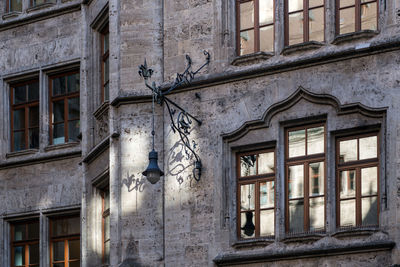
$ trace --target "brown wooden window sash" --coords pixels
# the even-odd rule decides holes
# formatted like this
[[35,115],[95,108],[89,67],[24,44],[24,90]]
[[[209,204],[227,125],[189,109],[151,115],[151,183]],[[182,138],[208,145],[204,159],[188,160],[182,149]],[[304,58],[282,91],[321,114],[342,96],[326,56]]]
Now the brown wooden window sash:
[[12,9],[12,4],[13,0],[6,0],[6,12],[22,12],[22,0],[21,1],[20,7],[13,7]]
[[30,6],[32,7],[41,5],[47,3],[54,3],[54,0],[30,0]]
[[[28,239],[29,230],[28,224],[38,223],[38,220],[33,221],[29,221],[21,223],[12,224],[11,227],[11,240],[10,244],[11,252],[11,266],[14,267],[20,266],[27,267],[37,267],[39,266],[39,262],[35,263],[30,263],[30,254],[29,252],[30,246],[34,245],[38,245],[39,247],[39,236],[36,238]],[[16,265],[15,260],[15,248],[18,247],[23,247],[24,252],[24,256],[25,262],[21,265]],[[25,236],[22,240],[16,241],[14,240],[15,232],[15,228],[17,224],[24,225],[25,227]],[[39,259],[39,254],[37,255],[38,261]],[[38,248],[38,253],[40,252]],[[39,233],[39,228],[38,231]]]
[[[105,41],[106,36],[109,36],[109,27],[108,22],[107,24],[103,29],[101,32],[101,84],[101,102],[109,101],[109,38],[108,40],[107,49],[105,52]],[[108,62],[108,75],[106,75],[106,67]]]

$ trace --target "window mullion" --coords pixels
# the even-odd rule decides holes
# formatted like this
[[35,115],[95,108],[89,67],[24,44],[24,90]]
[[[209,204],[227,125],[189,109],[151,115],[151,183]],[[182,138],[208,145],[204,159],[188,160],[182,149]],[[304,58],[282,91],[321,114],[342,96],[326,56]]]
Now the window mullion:
[[64,97],[64,135],[65,143],[69,142],[68,141],[68,98],[66,97]]
[[25,149],[28,149],[29,147],[29,107],[26,105],[25,104],[24,113],[25,118],[24,127],[25,127],[24,132],[25,145]]
[[356,31],[360,31],[361,29],[361,0],[356,0],[355,5],[355,18],[356,22],[355,20],[355,25]]
[[304,212],[304,231],[307,232],[308,232],[310,228],[309,225],[309,178],[309,172],[308,167],[309,169],[309,164],[308,162],[303,165],[304,167],[303,176],[304,174],[304,182],[303,180],[304,188]]
[[260,183],[258,180],[255,184],[255,221],[256,227],[255,232],[255,236],[258,237],[260,236],[260,204],[259,197],[260,193],[259,186],[260,188]]
[[259,15],[259,0],[254,0],[254,52],[259,52],[260,50],[260,34]]
[[356,169],[356,210],[356,226],[361,226],[361,168],[359,167],[357,168]]
[[308,1],[310,0],[303,0],[303,42],[308,42],[309,40],[309,3]]

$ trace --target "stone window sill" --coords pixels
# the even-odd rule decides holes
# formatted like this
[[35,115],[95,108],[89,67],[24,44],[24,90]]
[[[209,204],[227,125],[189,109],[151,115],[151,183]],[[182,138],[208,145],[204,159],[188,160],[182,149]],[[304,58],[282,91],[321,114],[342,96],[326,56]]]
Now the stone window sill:
[[28,12],[26,13],[32,12],[34,11],[43,9],[51,7],[55,5],[55,3],[51,2],[47,2],[49,3],[45,3],[35,6],[31,7],[26,10]]
[[243,66],[247,65],[256,64],[269,59],[270,58],[274,56],[274,53],[272,52],[256,52],[258,53],[249,54],[236,57],[231,63],[232,65],[237,66]]
[[369,30],[362,30],[364,31],[355,32],[339,35],[336,37],[332,43],[336,45],[349,42],[356,41],[363,39],[369,39],[374,37],[379,34],[379,31]]
[[2,16],[3,21],[4,20],[16,17],[20,15],[21,14],[23,13],[19,11],[10,11],[12,12],[7,13]]
[[6,158],[18,157],[21,156],[34,154],[38,152],[40,150],[36,149],[29,149],[25,150],[12,152],[6,154]]
[[93,114],[96,119],[100,119],[103,115],[104,113],[108,112],[109,108],[109,101],[106,101],[104,102],[97,108],[95,112],[93,112]]
[[318,49],[324,46],[324,43],[319,42],[315,41],[308,41],[310,42],[306,42],[293,45],[287,46],[283,49],[281,54],[285,55],[289,55],[298,52],[303,52],[305,51]]
[[232,243],[232,247],[237,248],[246,248],[257,247],[262,246],[263,247],[273,243],[275,241],[273,236],[269,237],[265,237],[263,238],[251,239],[239,240],[233,244]]
[[70,143],[65,143],[61,144],[51,145],[48,146],[44,149],[47,153],[47,151],[51,151],[61,149],[71,148],[76,147],[81,143],[79,142],[68,142]]
[[377,227],[367,227],[363,228],[353,228],[343,229],[339,229],[331,236],[339,239],[342,238],[359,236],[368,236],[380,231],[381,230]]

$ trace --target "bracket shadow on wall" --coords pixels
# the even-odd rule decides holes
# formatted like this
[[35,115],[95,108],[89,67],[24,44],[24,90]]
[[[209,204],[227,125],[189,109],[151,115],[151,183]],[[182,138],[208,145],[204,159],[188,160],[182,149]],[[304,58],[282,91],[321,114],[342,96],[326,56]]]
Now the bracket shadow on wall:
[[[154,126],[154,106],[155,102],[162,106],[165,102],[171,121],[171,127],[174,133],[178,133],[181,141],[184,145],[186,155],[188,160],[192,154],[195,159],[193,172],[193,176],[196,181],[199,181],[201,177],[202,165],[200,157],[195,151],[197,144],[193,139],[191,143],[189,137],[192,121],[195,120],[199,126],[203,123],[173,101],[169,99],[166,95],[170,93],[175,89],[183,85],[188,85],[203,68],[209,64],[210,60],[210,54],[206,51],[202,51],[206,58],[206,62],[195,71],[192,70],[192,59],[186,54],[186,67],[183,73],[178,73],[173,84],[167,90],[163,90],[153,81],[151,85],[148,82],[154,71],[150,67],[149,69],[145,58],[144,64],[139,66],[139,75],[144,78],[145,84],[152,92],[152,150],[149,154],[149,164],[147,168],[143,173],[152,184],[157,183],[164,174],[158,167],[158,154],[154,149],[154,137],[155,133]],[[175,123],[174,117],[176,110],[170,106],[172,106],[179,110]]]

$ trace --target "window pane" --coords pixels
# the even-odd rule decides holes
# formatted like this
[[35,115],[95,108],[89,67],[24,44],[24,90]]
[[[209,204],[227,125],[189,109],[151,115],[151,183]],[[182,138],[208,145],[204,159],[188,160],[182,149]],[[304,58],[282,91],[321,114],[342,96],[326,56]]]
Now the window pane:
[[292,14],[289,15],[289,45],[293,45],[295,44],[302,43],[303,41],[303,14],[301,11],[300,13],[296,13]]
[[104,246],[104,263],[109,263],[110,247],[110,243],[109,241],[105,243]]
[[340,8],[350,6],[355,5],[355,0],[340,0]]
[[78,217],[70,217],[72,218],[67,218],[57,219],[52,221],[52,237],[61,236],[71,235],[80,233],[80,218]]
[[289,181],[288,185],[289,195],[289,199],[301,197],[303,197],[304,193],[304,166],[302,165],[299,165],[295,166],[290,166],[289,169],[289,175],[288,173]]
[[377,158],[377,136],[373,136],[369,137],[361,138],[359,139],[360,151],[360,160],[371,158]]
[[240,6],[240,30],[244,29],[253,28],[254,26],[254,3],[252,0],[251,2],[241,3]]
[[24,150],[25,148],[25,135],[24,131],[20,131],[18,132],[14,132],[14,151]]
[[21,103],[26,102],[26,87],[25,85],[23,86],[15,87],[14,90],[14,103],[12,104],[17,104]]
[[289,6],[288,7],[289,12],[291,12],[301,10],[303,9],[303,0],[289,0],[288,3]]
[[303,232],[304,230],[304,201],[302,200],[291,200],[293,201],[289,201],[289,231],[293,233],[299,232]]
[[258,155],[259,158],[258,159],[259,167],[258,174],[274,173],[274,152],[269,152],[267,153],[263,153]]
[[307,153],[308,155],[322,153],[324,152],[324,127],[316,127],[318,128],[313,128],[307,129]]
[[316,6],[320,6],[324,5],[324,0],[309,0],[309,8],[316,7]]
[[365,198],[362,198],[362,204],[361,202],[362,208],[362,225],[377,225],[378,223],[378,212],[377,197],[369,197]]
[[349,226],[355,226],[356,224],[355,206],[356,202],[353,198],[352,200],[348,200],[340,201],[340,226],[344,227]]
[[245,185],[241,185],[240,187],[241,191],[241,209],[242,211],[249,210],[254,210],[255,208],[255,184],[249,184]]
[[22,0],[11,0],[10,3],[10,11],[22,11]]
[[315,231],[324,230],[325,216],[325,214],[324,197],[320,197],[316,198],[310,198],[309,202],[310,208],[309,212],[310,220],[310,229],[311,231]]
[[29,245],[29,264],[39,264],[39,244],[37,243],[38,244]]
[[107,34],[104,34],[104,40],[103,38],[104,42],[103,45],[104,49],[103,53],[104,51],[104,53],[108,51],[109,49],[109,33],[105,33]]
[[240,32],[240,55],[251,54],[249,53],[254,53],[254,30],[250,30],[246,31]]
[[47,1],[45,0],[33,0],[33,4],[34,6],[38,5],[43,4]]
[[273,208],[274,206],[274,183],[275,182],[272,181],[268,182],[260,183],[260,208],[262,209],[269,208]]
[[309,192],[310,196],[324,195],[324,162],[319,162],[317,163],[310,163],[309,166]]
[[31,101],[39,100],[39,83],[37,82],[35,82],[28,85],[28,100]]
[[103,83],[105,83],[109,81],[109,58],[107,58],[104,63],[104,78]]
[[377,194],[378,190],[377,181],[378,181],[377,176],[377,167],[373,167],[369,168],[365,168],[361,169],[361,192],[362,196],[374,195]]
[[341,171],[340,174],[340,198],[344,198],[355,197],[356,184],[355,179],[355,170],[351,170],[349,171]]
[[53,261],[64,261],[64,241],[60,241],[62,242],[53,242]]
[[241,237],[244,238],[254,238],[255,236],[255,225],[254,223],[255,219],[254,212],[246,211],[248,212],[242,212],[241,215]]
[[78,261],[72,261],[74,262],[69,262],[69,267],[80,267],[80,262]]
[[80,240],[71,240],[69,241],[68,242],[69,256],[69,260],[79,259],[80,257]]
[[245,156],[241,156],[240,158],[241,164],[240,169],[241,167],[241,174],[242,178],[244,176],[256,175],[257,173],[257,155],[249,155]]
[[59,122],[63,122],[64,120],[64,100],[59,101],[53,102],[53,122],[55,123]]
[[39,239],[39,222],[34,222],[36,223],[29,223],[28,226],[28,239]]
[[75,119],[79,119],[80,115],[80,98],[78,97],[76,98],[72,98],[68,99],[68,119],[70,120]]
[[25,256],[24,247],[20,246],[22,247],[15,247],[14,250],[14,264],[17,266],[25,265]]
[[323,8],[318,8],[310,10],[309,13],[309,41],[316,41],[323,42],[324,40],[324,8],[322,7]]
[[274,235],[274,210],[272,209],[268,210],[264,210],[260,211],[260,236],[269,236]]
[[60,95],[65,94],[66,90],[65,78],[64,76],[62,77],[54,78],[53,81],[53,96],[58,95]]
[[293,131],[289,132],[289,157],[305,156],[305,130],[299,130],[297,131]]
[[340,10],[340,34],[343,34],[353,32],[355,31],[355,8],[345,8],[347,9]]
[[270,24],[274,22],[274,1],[272,0],[259,0],[259,21],[260,25]]
[[30,149],[34,148],[38,148],[39,146],[39,129],[38,127],[36,128],[29,129],[29,147]]
[[270,52],[274,51],[274,27],[272,24],[271,26],[267,26],[260,28],[260,51],[263,51]]
[[25,127],[25,109],[18,109],[13,111],[14,123],[14,130],[18,130],[26,128]]
[[104,218],[104,240],[109,240],[110,238],[110,216],[108,216]]
[[105,191],[104,192],[104,210],[106,210],[110,208],[110,195],[109,190]]
[[75,92],[79,91],[80,87],[80,85],[79,74],[73,74],[68,76],[67,75],[67,80],[68,92]]
[[104,85],[104,100],[107,101],[109,100],[109,83],[108,83]]
[[38,106],[34,106],[29,108],[29,127],[34,127],[39,126],[39,108]]
[[343,163],[357,160],[357,139],[352,139],[354,140],[341,141],[339,144],[340,155],[339,156],[339,163]]
[[24,224],[16,224],[14,227],[14,237],[13,241],[17,241],[26,240],[26,225]]
[[80,131],[80,121],[78,120],[74,120],[76,121],[69,121],[68,124],[68,142],[74,142],[79,141],[79,138],[78,138]]
[[62,124],[57,124],[53,125],[53,144],[60,144],[65,143],[64,128],[64,123],[60,123]]

